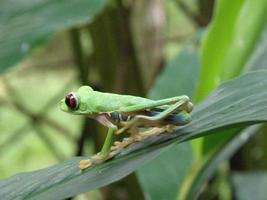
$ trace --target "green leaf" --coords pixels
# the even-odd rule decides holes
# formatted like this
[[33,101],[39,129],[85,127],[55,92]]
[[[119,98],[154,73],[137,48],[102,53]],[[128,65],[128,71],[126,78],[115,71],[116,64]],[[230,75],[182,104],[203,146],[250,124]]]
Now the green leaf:
[[[220,80],[220,75],[222,68],[223,57],[228,49],[229,43],[230,45],[232,35],[234,31],[235,20],[237,17],[240,9],[242,5],[242,1],[239,0],[237,1],[218,0],[215,5],[216,5],[213,18],[203,38],[201,46],[200,64],[201,66],[200,74],[200,78],[198,88],[196,92],[196,100],[198,101],[202,99],[215,87],[219,84]],[[227,15],[224,14],[227,12]]]
[[179,95],[184,94],[192,98],[194,90],[196,85],[198,73],[199,64],[198,53],[196,48],[192,47],[187,47],[180,51],[172,60],[167,63],[163,71],[156,81],[153,87],[148,96],[153,99],[159,99],[171,97]]
[[[257,40],[266,24],[267,0],[258,0],[254,1],[248,0],[239,0],[235,1],[227,0],[218,0],[214,17],[207,31],[207,33],[203,40],[201,52],[201,65],[200,80],[196,94],[196,98],[198,101],[202,99],[214,88],[221,82],[229,79],[240,74],[248,59],[253,49],[256,44]],[[203,146],[207,151],[207,145],[211,149],[224,139],[219,136],[214,136],[201,139],[194,142],[195,155],[199,157],[207,152],[203,152]]]
[[137,172],[137,175],[143,191],[145,195],[145,200],[163,200],[161,199],[171,200],[176,199],[177,193],[178,193],[185,175],[187,174],[188,170],[192,160],[192,151],[190,143],[186,142],[186,143],[174,145],[169,148],[154,159],[150,162],[141,167]]
[[258,38],[266,23],[267,1],[265,0],[258,0],[254,1],[248,0],[239,0],[235,1],[227,0],[218,0],[216,6],[215,14],[202,43],[201,56],[201,61],[200,83],[196,94],[196,98],[198,101],[202,99],[214,88],[221,82],[239,74],[247,60]]
[[266,14],[267,10],[267,0],[245,0],[241,8],[237,19],[236,19],[234,32],[232,36],[232,40],[229,46],[222,64],[223,64],[222,80],[226,80],[235,76],[239,75],[247,61],[255,46],[260,35],[264,28],[266,24],[267,16]]
[[234,172],[232,177],[234,188],[235,193],[236,191],[236,199],[239,200],[249,200],[253,199],[254,200],[262,200],[266,199],[267,193],[266,189],[267,183],[267,172],[265,171],[253,171],[249,172]]
[[190,177],[187,179],[191,182],[183,185],[182,192],[180,193],[179,200],[186,200],[197,199],[200,191],[204,184],[213,176],[217,169],[219,165],[224,161],[228,159],[244,144],[254,135],[255,135],[261,127],[261,125],[255,125],[247,128],[238,134],[232,137],[228,137],[228,141],[224,141],[224,144],[218,146],[211,152],[207,155],[205,155],[204,160],[198,162],[202,162],[193,166],[192,170],[189,174]]
[[[267,29],[264,29],[266,30],[262,32],[261,36],[258,41],[256,47],[251,56],[250,56],[246,65],[244,68],[243,73],[249,72],[250,71],[267,69],[267,43]],[[204,138],[204,142],[203,144],[202,151],[204,154],[208,152],[215,146],[220,143],[224,143],[224,140],[227,140],[227,136],[226,138],[223,134],[217,135],[211,135]],[[233,133],[235,131],[227,130],[222,131],[225,133],[229,132],[229,131]],[[231,138],[231,134],[227,134],[230,136]]]
[[[192,153],[191,144],[187,142],[183,144],[175,145],[165,151],[160,155],[137,171],[137,175],[147,200],[151,199],[155,200],[169,199],[167,200],[175,199],[179,190],[182,181],[187,172],[188,168],[192,160]],[[162,73],[156,81],[154,86],[148,96],[153,99],[159,99],[185,94],[192,97],[194,89],[196,84],[198,71],[198,60],[197,49],[192,47],[185,48],[167,64]]]
[[[241,129],[238,127],[234,127],[230,129],[225,129],[219,132],[217,130],[217,134],[212,134],[208,136],[204,139],[203,151],[205,155],[197,166],[197,168],[194,168],[193,172],[189,172],[186,180],[183,185],[183,193],[179,199],[191,199],[197,195],[201,188],[211,177],[215,172],[218,166],[223,160],[227,160],[248,138],[246,135],[247,134],[251,135],[249,137],[257,133],[255,129],[258,129],[258,127],[251,127],[247,129],[243,132],[236,136],[234,135]],[[249,59],[243,72],[263,69],[267,69],[266,60],[266,55],[267,43],[266,44],[267,31],[266,30],[262,32],[261,37],[258,42],[256,47]]]
[[0,182],[0,195],[4,200],[25,199],[62,199],[91,189],[100,187],[115,181],[123,177],[132,172],[145,163],[156,157],[161,151],[165,147],[175,143],[181,142],[206,135],[210,133],[216,134],[215,129],[218,130],[234,125],[243,126],[264,121],[267,121],[267,93],[266,89],[267,85],[267,70],[248,73],[223,84],[216,89],[202,102],[196,106],[192,114],[193,121],[184,127],[180,127],[174,132],[170,134],[166,133],[161,135],[147,138],[141,142],[135,143],[125,148],[113,159],[80,172],[78,168],[78,161],[82,158],[75,158],[52,167],[32,172],[20,174]]
[[[267,28],[266,30],[262,32],[261,36],[258,41],[255,50],[253,51],[251,56],[250,56],[246,65],[244,68],[243,73],[249,72],[250,71],[267,69],[267,60],[266,58],[267,54],[266,52],[267,48],[267,44],[266,40],[267,36]],[[225,140],[229,139],[222,134],[218,135],[219,134],[215,135],[211,135],[204,138],[203,139],[203,144],[202,151],[204,154],[221,143],[224,143],[224,139]],[[224,130],[225,134],[227,132],[232,132],[233,135],[233,131],[229,130]],[[227,134],[230,136],[231,138],[231,134]]]
[[101,9],[105,4],[106,0],[77,0],[73,1],[63,0],[56,1],[52,0],[32,1],[28,0],[22,0],[18,1],[14,0],[2,0],[0,4],[0,42],[1,46],[0,51],[0,72],[2,72],[15,64],[27,55],[28,55],[30,51],[42,41],[46,40],[51,34],[71,27],[80,25],[89,22]]

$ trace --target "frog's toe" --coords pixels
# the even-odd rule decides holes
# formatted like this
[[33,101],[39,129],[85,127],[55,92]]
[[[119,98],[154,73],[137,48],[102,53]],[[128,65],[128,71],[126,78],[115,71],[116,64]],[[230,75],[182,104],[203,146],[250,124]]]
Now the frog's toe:
[[91,160],[89,159],[83,159],[85,160],[80,160],[79,163],[79,167],[82,171],[83,170],[91,166],[92,164]]
[[190,122],[191,122],[192,118],[190,114],[185,111],[183,111],[177,114],[170,115],[165,119],[169,122],[178,126],[182,126]]
[[191,113],[194,107],[193,103],[189,101],[187,104],[186,109],[187,112],[190,113]]
[[177,127],[176,126],[172,124],[169,124],[165,126],[165,130],[169,133],[171,133],[175,131]]

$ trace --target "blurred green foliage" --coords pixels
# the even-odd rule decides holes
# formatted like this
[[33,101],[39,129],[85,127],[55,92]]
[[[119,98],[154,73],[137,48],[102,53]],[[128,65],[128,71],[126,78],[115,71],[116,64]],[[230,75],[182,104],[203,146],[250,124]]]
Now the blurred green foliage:
[[[58,1],[2,0],[0,4],[0,178],[3,179],[18,173],[47,167],[75,156],[91,155],[99,150],[105,137],[106,130],[94,122],[84,118],[63,113],[58,109],[58,102],[67,92],[74,90],[82,84],[89,84],[98,90],[149,97],[155,99],[187,94],[198,102],[203,99],[215,88],[223,82],[248,71],[266,69],[266,38],[267,0],[239,0],[235,1],[225,0],[167,0],[96,0]],[[228,128],[209,131],[210,136],[203,137],[192,144],[186,143],[173,146],[160,154],[160,150],[146,157],[160,155],[137,171],[137,176],[133,173],[119,181],[96,190],[78,196],[74,199],[156,199],[191,199],[191,197],[202,199],[217,199],[222,200],[234,197],[241,200],[255,193],[260,194],[254,198],[259,200],[267,193],[262,189],[247,186],[247,182],[256,183],[259,176],[265,177],[267,162],[263,160],[266,155],[266,126],[254,131],[249,138],[251,143],[232,156],[244,143],[244,132],[240,132],[243,126],[236,125]],[[123,177],[123,173],[116,172],[115,178],[104,177],[112,182]],[[254,118],[241,108],[240,119],[245,119],[245,115]],[[250,111],[260,109],[251,101],[247,102],[247,107],[254,106]],[[266,93],[259,91],[255,98],[255,102]],[[234,172],[240,170],[263,170],[260,172]],[[0,184],[0,194],[4,191],[1,186],[5,186],[3,180]],[[224,160],[226,168],[217,168]],[[230,122],[230,113],[223,113],[227,118]],[[266,186],[263,178],[262,185]],[[261,162],[257,166],[254,162]],[[251,150],[251,154],[245,153]],[[71,169],[76,170],[75,165]]]

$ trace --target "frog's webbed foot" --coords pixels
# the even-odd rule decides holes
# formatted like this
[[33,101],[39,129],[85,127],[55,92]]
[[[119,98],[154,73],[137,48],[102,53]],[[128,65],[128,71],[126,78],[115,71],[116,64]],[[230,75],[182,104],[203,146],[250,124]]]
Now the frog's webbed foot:
[[99,154],[97,154],[93,156],[89,158],[91,159],[88,159],[80,160],[79,164],[79,168],[82,170],[83,170],[90,167],[91,166],[98,163],[104,162],[106,159],[107,158],[103,156],[98,153]]
[[170,124],[163,126],[159,127],[155,127],[145,131],[144,131],[139,134],[145,137],[145,138],[151,136],[156,136],[160,134],[165,132],[170,133],[174,132],[176,130],[176,126],[171,124]]
[[177,128],[176,125],[170,124],[166,124],[168,125],[164,126],[164,130],[169,133],[170,133],[174,132]]
[[174,132],[176,130],[176,126],[171,124],[170,124],[163,126],[159,127],[155,127],[147,129],[146,129],[143,131],[137,128],[130,129],[129,131],[131,134],[131,136],[127,138],[124,138],[121,142],[119,141],[114,142],[114,146],[111,147],[111,150],[119,149],[120,148],[124,148],[133,143],[141,141],[148,137],[152,136],[156,136],[160,134],[165,132],[170,133]]
[[140,138],[140,136],[136,135],[137,136],[132,135],[131,137],[125,138],[120,142],[121,141],[115,141],[113,145],[111,148],[109,153],[105,155],[101,154],[101,152],[93,156],[89,159],[80,160],[79,164],[79,168],[82,170],[83,170],[96,164],[99,164],[105,161],[110,159],[119,153],[121,149],[122,149],[128,146],[133,143],[134,143],[143,139],[144,138]]
[[82,159],[84,160],[80,160],[79,163],[79,167],[82,171],[83,170],[91,166],[92,166],[92,161],[89,159]]
[[83,170],[92,166],[96,164],[99,164],[113,157],[118,153],[113,151],[112,151],[111,150],[108,154],[104,155],[100,152],[95,155],[94,155],[88,159],[84,159],[79,161],[79,167],[82,171]]

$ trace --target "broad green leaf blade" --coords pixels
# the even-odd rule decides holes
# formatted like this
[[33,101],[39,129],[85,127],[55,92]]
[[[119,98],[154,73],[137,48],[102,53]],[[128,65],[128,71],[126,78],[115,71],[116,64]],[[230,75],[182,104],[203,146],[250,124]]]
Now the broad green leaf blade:
[[[165,151],[155,159],[142,167],[137,171],[137,175],[142,187],[147,200],[151,199],[156,200],[169,199],[167,200],[175,199],[179,190],[181,182],[186,174],[192,160],[192,151],[191,146],[188,142],[181,145],[175,145]],[[156,99],[165,98],[185,94],[192,97],[194,89],[196,84],[198,71],[198,56],[197,49],[192,47],[185,48],[167,64],[162,73],[156,81],[156,82],[149,94],[149,98]]]
[[234,172],[232,178],[233,182],[234,190],[236,193],[236,200],[252,200],[250,199],[257,200],[265,200],[267,196],[267,190],[266,192],[267,182],[267,172],[265,171],[252,171],[250,172]]
[[198,165],[193,166],[192,173],[189,173],[190,178],[188,179],[192,182],[183,185],[182,192],[179,197],[179,200],[186,200],[197,199],[200,191],[204,184],[213,176],[217,169],[220,163],[228,159],[244,144],[254,135],[255,135],[261,127],[261,125],[255,125],[247,128],[235,136],[228,138],[228,141],[223,141],[226,143],[219,145],[211,152],[207,155],[205,155],[204,160]]
[[30,50],[46,39],[52,34],[54,33],[73,26],[77,26],[90,21],[101,9],[105,4],[106,0],[77,0],[73,1],[65,0],[58,1],[50,0],[35,1],[25,0],[15,1],[17,0],[2,0],[0,3],[0,42],[1,46],[0,51],[0,72],[2,72],[6,69],[12,66],[29,54]]
[[[255,50],[254,50],[242,72],[245,73],[251,71],[267,69],[267,50],[267,44],[266,40],[267,36],[267,30],[266,30],[262,32],[261,36],[258,41]],[[220,135],[216,134],[218,135],[211,135],[204,138],[202,139],[204,140],[203,144],[202,151],[204,154],[221,143],[224,143],[224,140],[228,140],[226,139],[228,138],[221,134]],[[227,132],[232,132],[233,135],[233,131],[229,130],[224,130],[225,134]],[[227,134],[230,136],[231,138],[231,134]]]
[[223,84],[212,92],[207,99],[198,105],[196,107],[192,114],[193,120],[190,124],[179,128],[174,132],[170,134],[162,134],[158,136],[147,138],[141,142],[135,143],[123,149],[115,158],[111,160],[88,169],[81,173],[77,167],[79,158],[75,158],[62,164],[58,165],[38,171],[20,174],[0,182],[0,196],[6,200],[23,199],[60,199],[111,183],[125,176],[135,170],[146,162],[151,160],[160,153],[163,148],[172,144],[188,140],[206,135],[210,133],[216,134],[215,129],[219,130],[223,128],[238,124],[243,126],[264,121],[267,121],[267,93],[266,89],[267,85],[267,70],[248,73]]
[[[231,146],[232,143],[238,145],[234,148],[238,148],[241,144],[238,144],[238,139],[241,135],[234,137],[234,134],[239,131],[239,127],[234,127],[236,128],[226,129],[218,133],[221,135],[216,134],[212,134],[204,138],[203,152],[206,153],[202,160],[201,164],[198,169],[194,171],[194,178],[192,174],[193,173],[189,173],[189,177],[187,177],[187,181],[189,180],[190,184],[187,182],[184,184],[183,193],[180,199],[191,199],[200,191],[200,187],[212,176],[220,163],[224,159],[229,158],[234,151],[229,153],[222,158],[222,154],[227,152]],[[266,39],[267,35],[266,29],[262,34],[258,42],[257,46],[250,57],[248,62],[243,72],[246,72],[256,70],[267,69],[266,51],[267,47]],[[254,129],[253,133],[254,126],[245,131],[250,131],[252,135],[257,133]]]
[[[264,85],[267,81],[264,77],[266,76],[266,70],[251,72],[238,77],[230,81],[227,81],[217,88],[202,102],[196,107],[193,113],[193,123],[190,123],[186,126],[180,130],[180,132],[187,133],[188,130],[192,133],[185,136],[191,139],[196,135],[196,137],[199,137],[200,132],[205,132],[211,129],[220,128],[222,124],[229,123],[228,125],[233,124],[237,124],[245,122],[262,121],[261,119],[263,119],[267,110],[267,99],[263,96],[267,95],[267,92]],[[212,118],[215,122],[210,122],[208,119]],[[207,111],[211,111],[208,114]],[[239,117],[237,118],[237,114]],[[249,119],[247,118],[249,115]]]
[[85,157],[77,157],[60,164],[41,170],[28,173],[19,174],[10,178],[5,181],[0,182],[0,197],[6,200],[20,200],[24,199],[35,200],[57,200],[76,195],[94,188],[100,187],[120,179],[132,172],[143,163],[157,155],[161,149],[154,149],[155,151],[146,152],[142,151],[138,152],[146,156],[137,156],[137,153],[133,158],[132,156],[122,157],[112,161],[93,167],[89,171],[81,172],[78,167],[78,164],[81,159],[85,159]]

